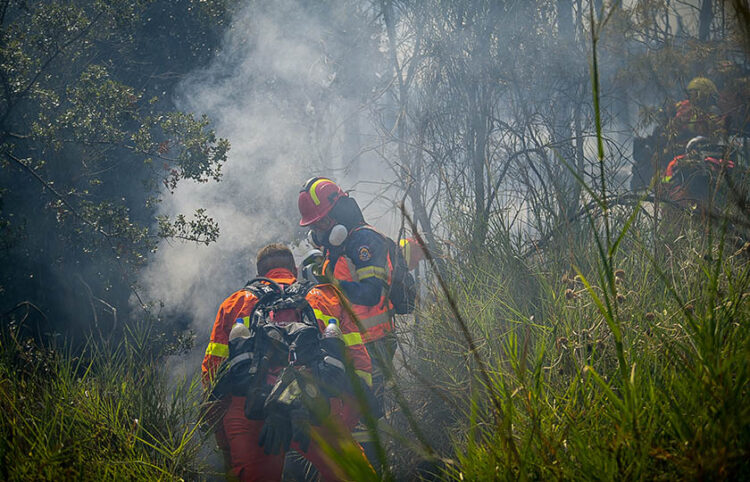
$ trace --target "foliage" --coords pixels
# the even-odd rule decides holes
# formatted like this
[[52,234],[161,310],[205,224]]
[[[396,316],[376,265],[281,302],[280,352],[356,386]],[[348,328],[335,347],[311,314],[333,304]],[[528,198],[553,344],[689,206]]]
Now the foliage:
[[[406,370],[401,382],[425,423],[421,426],[444,459],[458,459],[444,475],[461,480],[490,480],[500,478],[605,478],[741,478],[747,471],[750,412],[746,409],[750,388],[747,360],[750,350],[750,332],[745,321],[750,315],[750,256],[747,245],[737,248],[728,240],[702,237],[706,225],[689,216],[677,230],[665,222],[654,239],[651,219],[641,214],[631,226],[611,266],[613,285],[608,284],[607,271],[593,239],[578,246],[574,259],[551,251],[527,263],[526,270],[485,259],[476,264],[455,266],[448,273],[450,287],[480,355],[490,362],[491,385],[483,383],[470,349],[462,339],[454,315],[443,302],[432,303],[420,315],[407,350]],[[539,288],[535,299],[511,295],[516,280],[530,276]],[[519,457],[515,460],[502,434],[509,428]],[[623,228],[628,216],[613,216],[612,228]],[[501,415],[491,398],[500,397]],[[432,295],[439,301],[444,295],[438,291]]]
[[[441,476],[454,480],[541,479],[648,479],[745,478],[749,472],[750,412],[746,407],[750,390],[747,361],[750,350],[749,313],[750,267],[746,201],[700,207],[688,213],[673,205],[633,202],[631,207],[618,206],[609,189],[605,164],[612,161],[604,147],[599,111],[600,91],[596,50],[602,27],[592,22],[593,56],[592,71],[598,175],[590,180],[576,173],[574,162],[562,157],[590,200],[582,218],[572,217],[564,230],[553,230],[553,240],[528,252],[522,239],[501,229],[484,254],[447,264],[438,281],[448,280],[449,289],[432,292],[411,333],[412,341],[404,352],[408,369],[401,382],[427,421],[439,414],[447,423],[423,426],[447,463]],[[740,171],[735,180],[738,186],[747,180]],[[466,325],[472,335],[461,336]],[[488,369],[479,361],[490,360]]]
[[[226,2],[93,1],[2,2],[0,42],[0,154],[2,158],[2,263],[13,268],[4,270],[0,285],[3,312],[23,301],[33,302],[48,318],[44,330],[70,331],[70,327],[83,321],[84,308],[95,298],[119,308],[124,316],[136,274],[162,237],[175,237],[208,244],[216,240],[220,230],[208,213],[200,208],[192,217],[154,218],[164,192],[172,192],[181,181],[207,182],[219,180],[229,147],[228,140],[216,138],[208,119],[173,110],[170,96],[181,76],[208,59],[226,15]],[[167,27],[178,27],[173,40],[154,46]],[[78,279],[75,286],[60,280]]]
[[39,345],[19,330],[26,316],[20,316],[12,325],[3,327],[0,337],[0,472],[4,480],[194,480],[205,475],[206,468],[198,455],[201,444],[198,409],[203,393],[198,379],[169,382],[160,362],[168,352],[153,343],[151,330],[145,325],[129,329],[127,336],[117,343],[91,337],[83,352],[75,353],[49,345]]
[[[733,13],[708,0],[689,2],[442,1],[382,2],[249,2],[247,12],[294,18],[293,25],[316,24],[302,37],[311,40],[327,16],[338,18],[320,40],[327,67],[309,91],[298,88],[296,75],[254,79],[247,92],[303,125],[314,163],[329,162],[343,137],[342,157],[356,158],[370,149],[391,163],[400,199],[407,199],[434,258],[414,323],[401,325],[402,350],[390,391],[387,477],[410,479],[427,474],[456,480],[557,479],[746,478],[750,470],[749,368],[750,268],[747,200],[737,194],[729,205],[685,211],[650,195],[622,195],[631,136],[665,128],[688,80],[696,75],[712,75],[725,92],[742,83],[740,65],[746,66],[747,9],[738,0]],[[198,478],[206,474],[197,457],[198,384],[169,385],[162,370],[164,358],[186,335],[156,328],[150,316],[137,330],[125,322],[144,305],[133,282],[161,238],[211,244],[220,230],[205,207],[170,218],[158,215],[158,205],[183,182],[219,182],[230,144],[216,136],[207,117],[176,111],[171,99],[184,75],[210,59],[231,11],[231,0],[6,1],[0,3],[0,164],[0,263],[10,267],[0,275],[1,317],[8,327],[0,338],[0,472],[4,479]],[[72,332],[76,322],[90,338],[83,348],[63,350],[50,341],[55,330]],[[359,142],[359,115],[369,108],[374,134],[368,147]],[[330,455],[356,478],[370,471],[341,454]],[[331,123],[338,95],[350,104],[350,116]],[[732,128],[741,139],[747,118]]]

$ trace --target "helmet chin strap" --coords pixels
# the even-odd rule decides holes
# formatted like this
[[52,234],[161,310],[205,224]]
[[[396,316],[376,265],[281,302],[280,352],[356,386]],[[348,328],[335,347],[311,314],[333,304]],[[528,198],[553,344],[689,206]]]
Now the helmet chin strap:
[[348,235],[348,229],[343,224],[338,224],[333,226],[329,232],[328,241],[331,246],[337,247],[344,243]]

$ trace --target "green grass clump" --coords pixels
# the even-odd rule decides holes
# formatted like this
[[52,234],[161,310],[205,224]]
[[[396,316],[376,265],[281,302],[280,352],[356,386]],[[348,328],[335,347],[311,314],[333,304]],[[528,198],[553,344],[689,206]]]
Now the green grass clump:
[[194,480],[205,470],[197,456],[201,441],[197,429],[200,384],[195,382],[169,382],[163,368],[163,356],[146,343],[149,338],[149,329],[130,330],[119,344],[111,345],[103,340],[90,342],[74,356],[22,337],[19,330],[12,325],[4,327],[0,336],[0,479],[8,480]]
[[[746,248],[727,250],[727,240],[704,235],[703,225],[687,222],[677,234],[644,241],[653,231],[646,216],[635,219],[608,269],[598,257],[594,236],[587,246],[577,246],[576,256],[529,260],[523,268],[487,258],[476,264],[458,266],[446,277],[481,359],[487,360],[489,384],[457,327],[456,315],[443,303],[435,303],[422,312],[407,353],[411,376],[411,403],[427,421],[437,412],[444,423],[424,423],[424,429],[445,459],[454,459],[442,476],[459,480],[490,480],[501,478],[579,479],[738,478],[750,474],[750,386],[748,382],[750,354],[750,254]],[[531,298],[512,297],[512,283],[520,277],[535,280],[538,296]],[[588,270],[574,270],[588,261]]]

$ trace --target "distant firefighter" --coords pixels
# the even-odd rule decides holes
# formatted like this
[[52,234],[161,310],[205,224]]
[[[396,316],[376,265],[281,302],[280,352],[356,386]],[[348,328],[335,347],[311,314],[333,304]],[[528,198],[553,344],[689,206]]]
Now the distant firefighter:
[[696,77],[690,81],[686,89],[688,98],[677,103],[676,108],[676,113],[667,128],[673,144],[683,145],[691,139],[697,136],[701,136],[717,142],[726,136],[725,119],[718,108],[719,94],[718,89],[712,81],[704,77]]
[[661,184],[665,186],[669,198],[685,206],[698,204],[702,206],[711,201],[722,201],[714,195],[721,193],[722,181],[723,176],[729,175],[734,167],[734,162],[729,159],[724,146],[711,143],[707,138],[699,136],[690,140],[686,146],[685,153],[674,158],[667,167]]

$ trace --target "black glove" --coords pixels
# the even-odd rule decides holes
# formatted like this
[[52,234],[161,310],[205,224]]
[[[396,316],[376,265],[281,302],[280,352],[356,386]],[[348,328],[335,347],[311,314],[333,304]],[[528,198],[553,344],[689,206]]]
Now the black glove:
[[274,412],[267,416],[261,431],[258,444],[264,448],[264,453],[268,455],[271,454],[280,454],[285,452],[289,449],[292,437],[292,426],[289,415],[278,412]]
[[321,390],[326,397],[339,397],[343,391],[348,391],[349,384],[344,365],[342,361],[326,354],[318,363],[317,371],[318,381]]
[[290,410],[289,417],[292,435],[292,439],[298,443],[300,448],[303,452],[307,452],[310,444],[310,413],[306,408],[300,405],[298,405]]

